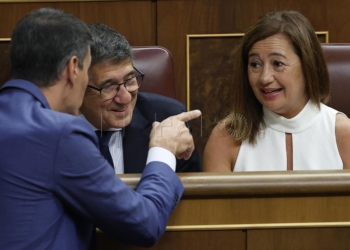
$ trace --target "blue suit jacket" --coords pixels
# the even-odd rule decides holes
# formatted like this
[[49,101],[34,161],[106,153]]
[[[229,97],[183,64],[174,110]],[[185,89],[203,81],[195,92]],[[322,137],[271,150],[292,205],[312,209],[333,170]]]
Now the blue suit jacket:
[[97,138],[91,127],[84,119],[51,110],[40,89],[30,82],[21,80],[11,80],[4,85],[0,92],[0,157],[0,249],[87,249],[91,247],[93,224],[123,243],[148,246],[154,243],[164,232],[168,218],[183,191],[183,187],[177,175],[164,163],[152,162],[146,166],[136,192],[116,177],[112,168],[101,155],[97,147]]
[[[162,121],[170,116],[176,115],[186,111],[185,105],[173,99],[159,95],[150,93],[139,92],[138,95],[131,123],[123,130],[123,143],[124,165],[124,173],[142,173],[145,167],[145,163],[147,158],[147,154],[149,146],[150,134],[152,127],[152,123],[155,121]],[[200,172],[202,163],[198,151],[195,149],[190,159],[186,161],[177,159],[176,172]],[[191,123],[188,123],[190,131],[191,129]]]

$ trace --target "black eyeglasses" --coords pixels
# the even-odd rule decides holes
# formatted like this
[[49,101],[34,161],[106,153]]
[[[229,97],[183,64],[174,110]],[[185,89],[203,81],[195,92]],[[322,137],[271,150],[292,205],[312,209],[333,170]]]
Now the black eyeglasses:
[[124,85],[125,89],[129,92],[132,92],[138,90],[141,85],[145,74],[141,72],[141,71],[134,67],[133,67],[135,71],[133,75],[128,79],[121,83],[117,84],[112,84],[99,88],[89,85],[86,87],[99,91],[102,99],[107,100],[114,98],[116,96],[120,89],[121,85]]

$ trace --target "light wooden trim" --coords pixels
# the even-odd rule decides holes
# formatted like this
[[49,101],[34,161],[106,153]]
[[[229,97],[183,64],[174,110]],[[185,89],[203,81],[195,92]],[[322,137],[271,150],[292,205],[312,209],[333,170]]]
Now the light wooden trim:
[[[194,231],[211,231],[234,230],[238,230],[261,229],[294,229],[299,228],[297,229],[306,228],[331,228],[350,227],[350,222],[323,222],[319,223],[276,223],[254,224],[239,224],[217,225],[197,225],[175,226],[167,226],[165,231],[169,232]],[[97,233],[103,233],[103,231],[98,228],[96,228]]]
[[314,33],[317,33],[315,34],[319,36],[320,35],[324,35],[325,37],[325,43],[329,43],[329,32],[327,31],[318,31]]
[[187,64],[186,71],[187,72],[186,77],[187,77],[186,82],[187,97],[186,99],[187,107],[187,111],[189,111],[191,110],[190,105],[190,36],[192,35],[187,35],[186,38],[186,66]]
[[272,229],[295,228],[323,228],[328,227],[326,228],[335,227],[350,227],[350,222],[322,222],[318,223],[276,223],[254,224],[239,224],[217,225],[197,225],[175,226],[167,226],[166,231],[208,231],[229,230],[255,229]]
[[191,35],[187,35],[186,40],[186,54],[187,74],[187,82],[186,86],[187,90],[187,109],[189,112],[190,108],[190,61],[189,57],[190,47],[190,39]]
[[10,42],[11,40],[11,38],[0,38],[0,42]]
[[190,110],[190,60],[189,56],[190,52],[190,39],[193,38],[200,38],[227,37],[243,37],[244,35],[244,33],[230,33],[228,34],[191,34],[186,36],[186,48],[187,68],[187,109]]

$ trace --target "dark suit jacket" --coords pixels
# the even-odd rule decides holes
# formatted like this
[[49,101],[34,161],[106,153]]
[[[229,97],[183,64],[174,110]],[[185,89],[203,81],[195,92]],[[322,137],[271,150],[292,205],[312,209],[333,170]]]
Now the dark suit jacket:
[[[144,169],[149,145],[149,138],[152,127],[152,124],[155,120],[160,122],[169,117],[186,111],[185,105],[173,99],[152,93],[139,92],[131,123],[124,129],[123,134],[124,173],[142,173]],[[176,172],[197,172],[201,171],[201,159],[197,150],[195,150],[190,159],[186,161],[177,159]],[[188,123],[190,129],[192,124]]]
[[0,157],[0,249],[41,249],[62,250],[87,249],[91,246],[93,229],[93,224],[123,243],[144,246],[149,246],[157,241],[165,230],[168,218],[183,191],[183,187],[177,175],[166,164],[159,162],[151,162],[145,168],[135,192],[114,174],[113,169],[99,152],[97,137],[89,124],[82,118],[54,111],[50,107],[41,90],[31,82],[20,80],[10,80],[0,91]]

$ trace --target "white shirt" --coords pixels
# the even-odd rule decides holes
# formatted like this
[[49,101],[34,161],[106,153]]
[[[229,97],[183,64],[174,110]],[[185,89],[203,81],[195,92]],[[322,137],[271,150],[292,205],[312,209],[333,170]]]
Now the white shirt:
[[287,119],[263,107],[263,109],[266,127],[258,137],[257,143],[253,145],[249,143],[248,139],[242,142],[234,169],[234,171],[282,171],[287,169],[286,138],[285,133],[292,133],[293,161],[293,170],[328,170],[343,169],[343,164],[337,146],[335,132],[335,126],[336,116],[339,112],[321,103],[320,111],[310,100],[300,113],[291,119]]
[[[111,155],[113,161],[114,169],[116,174],[123,174],[124,172],[123,146],[123,141],[121,128],[112,128],[107,131],[120,131],[113,134],[108,144]],[[166,164],[175,172],[176,165],[176,161],[175,157],[171,152],[166,149],[159,147],[153,147],[149,149],[146,164],[155,161],[161,162]],[[94,131],[99,130],[90,123],[89,122]],[[82,114],[78,115],[83,118],[88,122]],[[137,155],[134,156],[137,157]]]

